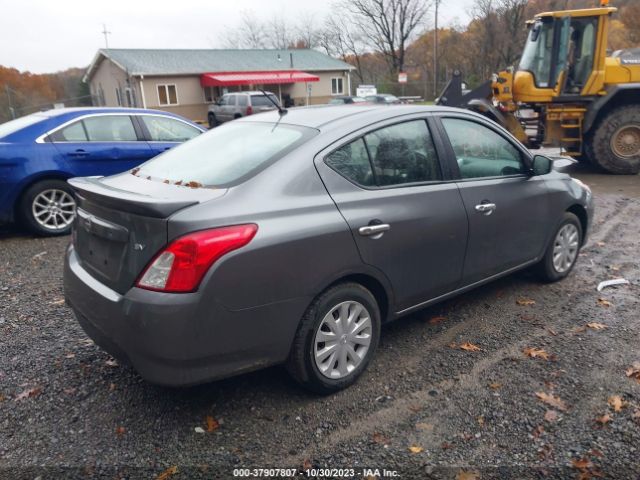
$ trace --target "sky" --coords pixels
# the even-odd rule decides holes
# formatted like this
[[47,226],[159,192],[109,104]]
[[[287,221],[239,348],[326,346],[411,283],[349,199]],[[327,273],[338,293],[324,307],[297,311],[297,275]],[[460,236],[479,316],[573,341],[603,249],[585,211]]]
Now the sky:
[[[251,12],[257,19],[271,19],[275,15],[281,15],[290,23],[294,23],[298,15],[311,14],[320,20],[331,13],[333,0],[198,0],[163,1],[158,0],[0,0],[0,65],[38,73],[49,73],[72,67],[87,67],[97,50],[105,46],[103,24],[107,25],[109,48],[224,48],[224,33],[240,22],[242,12]],[[440,24],[467,23],[473,0],[441,0],[439,14]],[[433,16],[432,9],[427,20],[432,26]]]

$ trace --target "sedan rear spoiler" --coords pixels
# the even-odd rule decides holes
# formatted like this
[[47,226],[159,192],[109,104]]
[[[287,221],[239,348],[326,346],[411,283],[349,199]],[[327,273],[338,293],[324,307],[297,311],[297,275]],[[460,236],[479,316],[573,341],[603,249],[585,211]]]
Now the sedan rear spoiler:
[[[71,178],[67,181],[73,188],[81,200],[85,199],[101,206],[144,216],[159,218],[165,218],[181,209],[219,197],[225,194],[227,190],[222,190],[207,188],[192,188],[147,180],[128,173],[115,176],[98,178],[92,177]],[[111,184],[117,184],[117,188]]]

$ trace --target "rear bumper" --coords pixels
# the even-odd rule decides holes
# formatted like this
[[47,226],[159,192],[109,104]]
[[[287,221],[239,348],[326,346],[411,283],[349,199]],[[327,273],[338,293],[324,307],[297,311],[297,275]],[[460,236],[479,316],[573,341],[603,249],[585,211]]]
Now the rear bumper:
[[171,386],[186,386],[205,382],[260,368],[286,360],[299,321],[308,303],[308,299],[300,298],[232,312],[213,300],[203,298],[198,292],[189,294],[168,294],[132,288],[123,296],[102,284],[83,269],[72,246],[69,246],[65,259],[64,278],[65,297],[86,333],[102,348],[121,361],[129,363],[147,380],[156,384]]

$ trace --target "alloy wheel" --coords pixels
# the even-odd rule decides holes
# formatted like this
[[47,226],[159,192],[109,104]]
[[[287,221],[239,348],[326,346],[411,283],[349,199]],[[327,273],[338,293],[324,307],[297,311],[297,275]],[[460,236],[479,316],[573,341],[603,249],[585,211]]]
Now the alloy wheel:
[[58,189],[47,189],[39,193],[35,197],[32,203],[32,211],[33,217],[40,226],[48,230],[57,231],[66,229],[73,221],[75,217],[76,205],[74,198],[68,192]]
[[330,309],[321,322],[316,332],[314,340],[314,357],[316,366],[322,375],[331,379],[339,379],[347,377],[360,365],[365,358],[370,346],[372,334],[372,320],[369,312],[361,303],[354,301],[347,301],[339,304]]

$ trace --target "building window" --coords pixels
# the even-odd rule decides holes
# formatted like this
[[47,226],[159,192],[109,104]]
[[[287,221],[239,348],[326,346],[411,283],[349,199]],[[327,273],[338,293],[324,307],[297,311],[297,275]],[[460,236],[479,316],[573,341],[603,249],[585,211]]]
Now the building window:
[[332,78],[331,81],[331,91],[332,95],[340,95],[344,93],[343,84],[343,78],[339,77],[337,78]]
[[136,103],[135,100],[135,92],[129,87],[128,86],[125,90],[125,94],[128,108],[129,107],[134,107]]
[[159,104],[161,106],[178,105],[177,88],[175,84],[170,84],[168,85],[157,85]]
[[115,88],[116,100],[117,106],[122,106],[122,100],[121,91],[119,87],[117,87]]
[[203,87],[204,93],[205,102],[208,103],[213,103],[215,100],[215,87],[207,86]]

